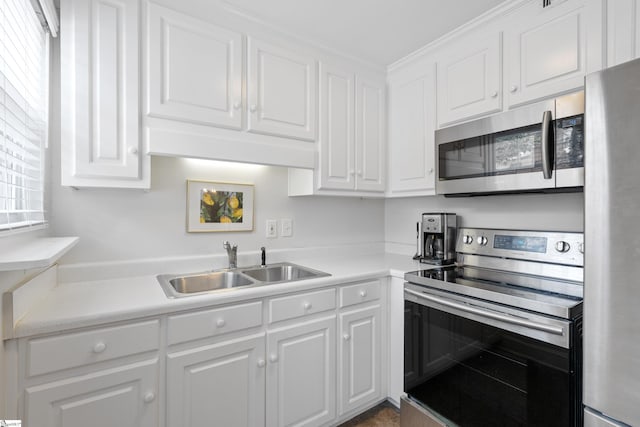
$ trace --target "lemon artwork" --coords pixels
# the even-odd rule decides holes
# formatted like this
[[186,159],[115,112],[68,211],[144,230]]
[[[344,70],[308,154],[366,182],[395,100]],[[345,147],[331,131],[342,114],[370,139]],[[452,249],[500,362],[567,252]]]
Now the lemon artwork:
[[237,192],[217,191],[214,189],[203,189],[201,193],[200,204],[200,223],[243,223],[243,192]]

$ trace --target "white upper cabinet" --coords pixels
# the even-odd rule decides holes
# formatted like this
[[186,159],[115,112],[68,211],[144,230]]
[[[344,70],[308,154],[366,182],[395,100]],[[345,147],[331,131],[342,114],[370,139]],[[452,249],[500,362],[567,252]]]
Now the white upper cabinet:
[[607,65],[612,66],[620,64],[640,57],[640,1],[636,0],[615,0],[606,2],[607,30]]
[[148,115],[202,124],[238,129],[242,128],[242,78],[243,58],[242,35],[157,5],[149,3],[148,9],[149,65]]
[[583,87],[586,73],[586,14],[582,2],[575,0],[568,0],[554,7],[542,8],[542,2],[530,2],[516,11],[510,18],[510,23],[505,32],[505,84],[508,106],[511,107]]
[[390,82],[389,89],[389,112],[390,116],[389,143],[390,147],[389,174],[389,195],[405,195],[409,192],[432,192],[435,186],[434,146],[435,112],[436,107],[434,66],[423,69],[424,74],[397,81]]
[[247,94],[249,110],[248,123],[248,130],[252,132],[295,138],[312,141],[316,139],[317,93],[317,66],[314,58],[253,38],[248,38],[249,57]]
[[502,110],[501,49],[501,33],[497,32],[485,37],[479,37],[475,34],[467,37],[453,46],[447,46],[446,53],[437,62],[437,105],[438,123],[440,127],[455,122]]
[[61,103],[62,185],[73,186],[143,188],[149,188],[149,158],[142,151],[139,121],[139,71],[140,9],[139,0],[61,0],[61,59]]
[[354,84],[355,76],[352,72],[323,63],[320,67],[321,80],[320,84],[321,126],[319,138],[320,144],[320,157],[319,162],[320,176],[319,189],[353,190],[355,186],[355,109],[354,104],[355,88]]
[[356,165],[356,189],[367,191],[385,191],[385,164],[386,112],[385,82],[361,76],[356,76]]

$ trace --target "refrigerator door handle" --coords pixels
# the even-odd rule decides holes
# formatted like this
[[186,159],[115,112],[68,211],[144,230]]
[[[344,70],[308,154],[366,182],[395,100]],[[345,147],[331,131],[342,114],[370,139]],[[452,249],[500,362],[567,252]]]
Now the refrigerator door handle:
[[542,170],[544,179],[552,179],[552,171],[554,155],[554,134],[552,124],[552,112],[548,110],[543,112],[542,121],[541,143],[542,161]]

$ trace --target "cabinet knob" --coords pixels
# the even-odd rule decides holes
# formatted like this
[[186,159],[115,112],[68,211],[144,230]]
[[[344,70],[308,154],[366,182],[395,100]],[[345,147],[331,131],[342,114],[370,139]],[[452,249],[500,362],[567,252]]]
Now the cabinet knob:
[[271,363],[275,363],[278,361],[278,357],[277,354],[271,354],[269,358],[269,359]]
[[513,93],[514,93],[518,90],[518,86],[516,85],[512,85],[510,88],[510,92]]
[[235,110],[239,110],[241,108],[242,104],[240,101],[236,101],[233,105],[233,107]]
[[494,91],[491,93],[491,97],[493,98],[496,98],[498,95],[498,91]]
[[309,302],[305,302],[303,305],[304,309],[306,310],[310,310],[312,308],[312,304]]
[[428,172],[430,173],[428,174],[433,174],[434,173],[434,169],[432,168],[430,168]]
[[346,333],[343,335],[343,339],[346,341],[349,341],[351,337],[350,336],[348,333]]
[[138,154],[138,149],[136,147],[132,146],[128,148],[128,150],[129,154],[136,155]]
[[363,290],[359,292],[360,297],[364,298],[365,297],[367,296],[367,292],[364,290]]
[[362,170],[358,170],[357,175],[358,173],[358,176],[362,177],[363,175],[363,174]]
[[97,354],[104,352],[106,348],[106,344],[103,342],[99,342],[95,344],[93,348],[93,352]]
[[220,319],[217,319],[216,324],[217,327],[224,327],[226,325],[226,321],[222,318],[218,318]]
[[257,363],[257,366],[261,368],[263,368],[266,364],[265,360],[263,359],[259,359]]
[[143,399],[145,403],[151,403],[155,398],[155,393],[153,392],[148,392],[144,395]]
[[355,170],[351,169],[350,168],[349,173],[352,177],[353,176],[355,175]]
[[254,104],[253,103],[250,107],[250,112],[255,113],[257,110],[257,106]]

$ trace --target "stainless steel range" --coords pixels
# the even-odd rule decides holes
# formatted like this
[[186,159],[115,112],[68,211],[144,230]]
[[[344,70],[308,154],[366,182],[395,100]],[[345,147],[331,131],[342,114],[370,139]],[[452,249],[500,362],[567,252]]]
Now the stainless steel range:
[[582,426],[581,379],[582,347],[583,233],[549,232],[461,228],[456,239],[457,261],[455,265],[407,273],[405,277],[405,391],[408,396],[401,401],[401,425],[431,425],[488,426]]

